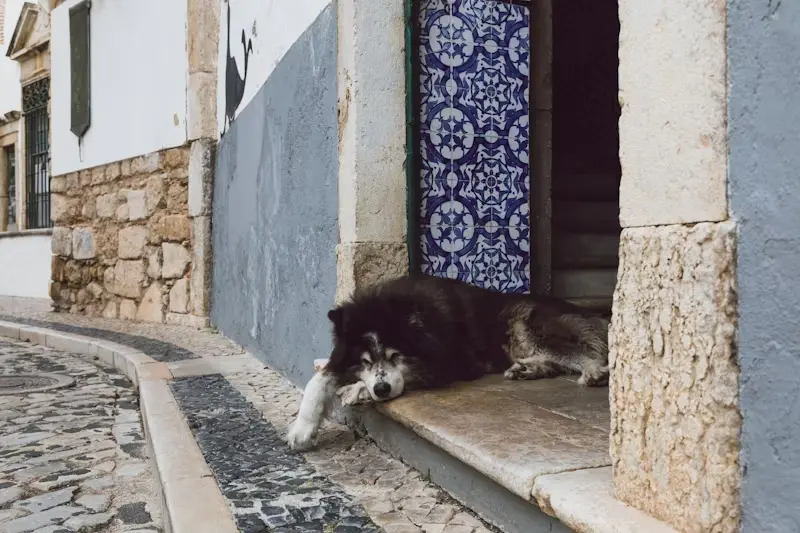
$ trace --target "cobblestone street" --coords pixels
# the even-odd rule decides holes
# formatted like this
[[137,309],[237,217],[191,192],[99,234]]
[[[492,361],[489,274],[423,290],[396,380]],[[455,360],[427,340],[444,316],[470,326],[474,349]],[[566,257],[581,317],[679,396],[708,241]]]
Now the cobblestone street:
[[160,518],[151,471],[147,458],[136,394],[130,382],[116,372],[103,370],[83,357],[25,343],[0,338],[0,376],[47,373],[58,375],[68,386],[39,392],[0,395],[0,533],[66,533],[95,531],[105,533],[127,532],[146,533],[160,532]]

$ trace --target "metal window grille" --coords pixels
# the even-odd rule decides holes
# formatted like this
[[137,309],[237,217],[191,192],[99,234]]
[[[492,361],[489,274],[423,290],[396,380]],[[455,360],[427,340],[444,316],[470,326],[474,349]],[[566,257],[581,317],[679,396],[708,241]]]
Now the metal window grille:
[[24,86],[22,92],[25,133],[26,216],[27,228],[33,229],[53,227],[50,217],[49,122],[48,107],[50,82],[49,77]]
[[16,223],[16,157],[15,146],[6,147],[7,174],[8,178],[8,227],[11,228],[15,227]]

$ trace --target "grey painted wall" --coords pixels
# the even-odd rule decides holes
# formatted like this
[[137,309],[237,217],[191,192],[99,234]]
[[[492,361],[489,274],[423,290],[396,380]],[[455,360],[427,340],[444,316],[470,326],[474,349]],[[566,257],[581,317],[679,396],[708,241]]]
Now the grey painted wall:
[[219,144],[214,191],[213,236],[212,322],[227,336],[297,383],[303,383],[313,375],[312,359],[329,356],[330,348],[330,326],[325,313],[333,305],[336,279],[338,141],[337,134],[336,69],[337,34],[335,4],[329,5],[284,57],[254,99],[241,112]]
[[800,118],[800,3],[795,0],[728,0],[729,102],[730,155],[729,160],[729,192],[732,212],[739,225],[738,253],[740,398],[744,421],[742,437],[743,484],[742,489],[743,533],[762,533],[800,531],[800,318]]

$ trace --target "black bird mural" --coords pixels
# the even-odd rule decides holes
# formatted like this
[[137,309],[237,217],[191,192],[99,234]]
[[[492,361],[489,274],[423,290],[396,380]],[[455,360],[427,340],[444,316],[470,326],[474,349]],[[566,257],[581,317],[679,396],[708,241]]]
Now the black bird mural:
[[244,29],[241,36],[244,53],[244,74],[240,75],[238,66],[234,58],[231,54],[231,38],[230,25],[231,15],[230,0],[227,0],[227,45],[226,84],[225,105],[226,109],[225,122],[223,129],[223,134],[234,120],[235,113],[241,103],[243,97],[247,76],[249,55],[253,50],[252,39],[247,39]]

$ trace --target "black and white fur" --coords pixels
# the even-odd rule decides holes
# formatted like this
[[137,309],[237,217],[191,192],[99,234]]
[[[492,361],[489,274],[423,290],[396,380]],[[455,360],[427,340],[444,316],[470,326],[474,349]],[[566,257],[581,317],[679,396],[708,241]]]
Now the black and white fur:
[[561,300],[548,297],[500,293],[453,280],[425,276],[397,278],[358,293],[352,299],[327,314],[333,325],[334,348],[327,364],[307,385],[297,418],[289,431],[289,444],[297,450],[312,445],[332,396],[338,395],[345,406],[390,400],[408,390],[444,387],[454,382],[474,380],[486,374],[503,372],[507,379],[536,379],[571,373],[580,374],[579,383],[588,386],[606,385],[608,380],[608,319]]

